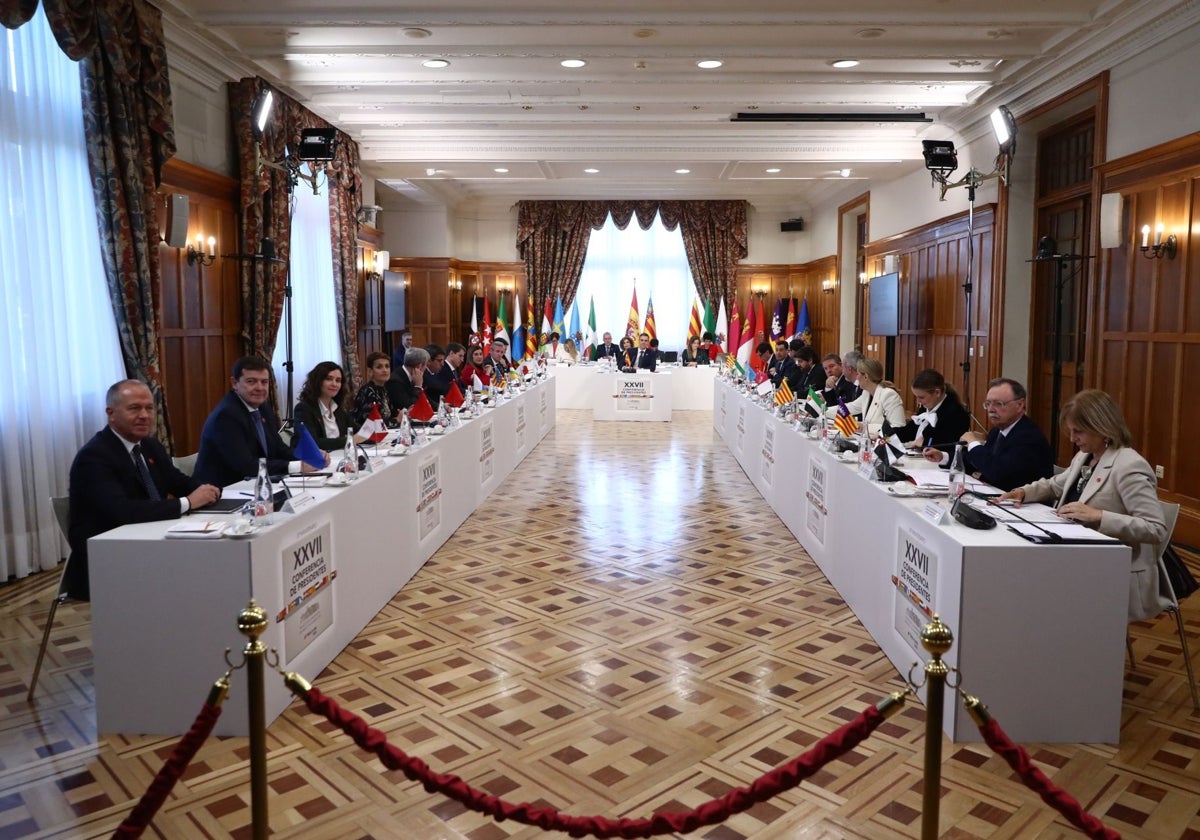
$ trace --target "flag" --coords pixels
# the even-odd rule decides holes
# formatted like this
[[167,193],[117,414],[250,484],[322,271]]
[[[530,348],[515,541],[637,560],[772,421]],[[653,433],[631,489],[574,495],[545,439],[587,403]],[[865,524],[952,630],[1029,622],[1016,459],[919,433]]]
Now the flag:
[[[568,330],[571,338],[578,344],[582,341],[582,331],[580,322],[579,303],[577,298],[572,304]],[[581,348],[577,347],[577,350]]]
[[534,307],[532,295],[527,300],[526,321],[527,325],[526,332],[523,359],[533,358],[536,354],[538,345],[538,332],[536,328],[534,317]]
[[549,334],[553,329],[553,305],[551,300],[547,297],[545,301],[541,331],[538,344],[542,343],[542,339],[548,338]]
[[765,383],[770,384],[768,375],[766,374],[764,370],[755,370],[755,380],[757,384],[761,384]]
[[793,401],[796,397],[785,379],[776,391],[774,397],[776,405],[783,406]]
[[483,383],[479,377],[477,372],[472,371],[472,384],[473,390],[477,393],[481,392],[484,387]]
[[729,327],[728,342],[725,347],[726,352],[737,357],[740,351],[741,327],[741,320],[735,296],[733,303],[732,312],[729,321]]
[[591,359],[594,354],[595,348],[597,344],[596,335],[596,321],[594,303],[594,296],[590,297],[590,308],[585,337],[586,353],[585,359]]
[[503,338],[506,343],[511,345],[511,338],[507,329],[507,322],[505,301],[505,297],[502,293],[500,297],[498,311],[493,340]]
[[474,294],[472,297],[472,311],[470,331],[469,344],[474,345],[480,344],[481,338],[479,334],[478,322],[477,299]]
[[388,434],[377,403],[373,403],[367,419],[358,430],[357,434],[361,437],[365,437],[368,442],[373,443],[378,443],[385,439]]
[[490,304],[486,296],[484,296],[483,303],[483,323],[480,341],[485,357],[490,353],[493,335],[493,330],[490,312]]
[[409,411],[409,417],[414,420],[426,422],[433,418],[434,412],[425,392],[421,390],[416,401]]
[[560,338],[566,338],[566,328],[561,298],[560,296],[556,301],[554,312],[552,330],[559,333]]
[[732,372],[735,368],[736,362],[734,355],[728,352],[725,356],[724,363],[727,370]]
[[806,406],[810,414],[817,417],[822,416],[826,407],[823,398],[810,386],[807,396],[806,402]]
[[640,329],[640,318],[637,301],[636,288],[635,284],[632,296],[630,310],[627,321],[626,336],[636,336]]
[[897,463],[903,455],[905,450],[903,444],[896,435],[886,438],[881,435],[874,451],[886,464],[893,465]]
[[801,302],[799,314],[796,325],[796,334],[806,345],[812,345],[812,335],[806,296]]
[[834,425],[841,434],[846,437],[851,437],[858,429],[858,424],[854,417],[850,413],[843,397],[838,397],[838,407],[833,421]]
[[753,299],[748,304],[748,313],[744,324],[743,324],[737,356],[739,363],[745,368],[752,368],[757,366],[753,363],[758,360],[757,368],[763,366],[755,353],[756,329]]
[[694,298],[689,321],[687,335],[687,340],[689,344],[693,337],[700,338],[702,331],[702,323],[697,299]]
[[643,328],[643,332],[647,333],[652,340],[657,338],[656,331],[656,325],[652,300],[652,293],[648,297],[645,322]]
[[783,319],[781,311],[782,299],[776,301],[773,317],[770,326],[770,337],[772,342],[778,341],[783,335]]
[[301,461],[317,469],[323,469],[326,465],[326,459],[325,454],[319,447],[304,423],[298,423],[297,440],[293,449],[293,454]]
[[715,337],[717,330],[717,317],[713,309],[711,299],[705,303],[703,313],[702,332],[712,333]]
[[464,403],[464,397],[456,382],[452,381],[449,389],[443,399],[445,404],[455,407],[461,407]]
[[783,337],[789,341],[796,337],[796,318],[795,299],[789,297],[785,324],[783,332]]
[[[761,340],[766,340],[769,332],[770,326],[765,317],[765,313],[763,299],[759,298],[757,306],[756,317],[756,325],[755,348]],[[763,339],[759,339],[757,333],[763,333]]]
[[764,374],[759,373],[758,376],[761,377],[757,381],[756,393],[760,396],[765,396],[773,391],[773,385]]
[[723,296],[719,304],[718,313],[716,319],[714,334],[716,337],[718,346],[723,353],[728,347],[727,341],[729,333],[729,320],[727,316],[725,302]]
[[513,325],[512,340],[510,344],[510,357],[515,362],[521,359],[524,352],[524,334],[525,330],[522,324],[522,316],[519,301],[519,294],[514,294],[513,321]]

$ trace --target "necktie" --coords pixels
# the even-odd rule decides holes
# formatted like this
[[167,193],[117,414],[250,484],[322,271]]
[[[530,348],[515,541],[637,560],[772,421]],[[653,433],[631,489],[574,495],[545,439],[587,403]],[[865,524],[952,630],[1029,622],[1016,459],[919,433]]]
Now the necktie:
[[162,498],[151,476],[147,466],[143,458],[140,445],[134,445],[132,449],[132,456],[137,472],[150,500],[157,501]]
[[268,454],[267,440],[263,426],[263,419],[258,409],[253,409],[250,413],[255,431],[261,448],[264,455]]

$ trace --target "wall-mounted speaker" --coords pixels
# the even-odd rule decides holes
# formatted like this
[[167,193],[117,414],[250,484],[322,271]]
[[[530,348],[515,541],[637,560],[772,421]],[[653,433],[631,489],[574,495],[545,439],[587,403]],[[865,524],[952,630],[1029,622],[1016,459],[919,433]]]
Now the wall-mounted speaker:
[[181,194],[173,194],[169,196],[166,243],[172,248],[182,248],[186,246],[189,220],[189,200],[187,195]]
[[785,221],[780,223],[780,232],[802,232],[804,229],[804,222],[802,218],[797,218]]
[[1123,196],[1119,193],[1106,193],[1101,196],[1100,215],[1100,247],[1105,249],[1120,247],[1123,243],[1122,227],[1123,223]]

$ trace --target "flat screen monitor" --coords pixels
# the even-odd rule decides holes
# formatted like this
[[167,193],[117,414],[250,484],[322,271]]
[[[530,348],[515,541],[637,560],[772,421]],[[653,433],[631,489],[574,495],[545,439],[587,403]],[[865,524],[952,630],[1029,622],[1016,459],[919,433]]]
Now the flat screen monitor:
[[385,332],[402,331],[406,326],[406,296],[405,273],[386,270],[383,273],[383,328]]
[[899,273],[890,273],[871,278],[869,292],[869,331],[871,335],[882,336],[898,336],[899,318]]

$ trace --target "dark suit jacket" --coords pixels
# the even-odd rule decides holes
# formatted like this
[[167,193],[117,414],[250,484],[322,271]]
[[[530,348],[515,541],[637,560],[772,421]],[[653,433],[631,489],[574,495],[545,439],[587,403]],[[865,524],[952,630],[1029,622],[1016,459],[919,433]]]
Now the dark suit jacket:
[[451,384],[454,380],[454,374],[448,364],[444,363],[438,373],[434,374],[427,369],[423,381],[423,387],[432,407],[436,410],[441,400],[448,392]]
[[179,518],[181,508],[180,499],[204,483],[177,470],[162,445],[154,437],[141,441],[142,452],[151,476],[162,498],[156,502],[151,500],[123,443],[111,429],[106,426],[78,451],[70,469],[70,519],[68,531],[71,554],[63,580],[63,588],[73,598],[88,600],[90,596],[88,570],[87,539],[122,525]]
[[335,408],[334,415],[339,431],[338,437],[327,437],[324,422],[321,415],[319,407],[299,400],[294,407],[293,420],[297,427],[301,425],[305,426],[314,439],[318,447],[327,452],[340,451],[344,448],[346,434],[350,425],[350,417],[348,412],[341,408]]
[[655,372],[658,355],[658,351],[651,348],[643,352],[638,360],[637,366],[638,370],[646,370],[650,372]]
[[999,428],[992,428],[989,432],[985,443],[968,450],[965,457],[967,469],[972,473],[979,473],[983,480],[994,486],[1007,491],[1053,475],[1054,457],[1047,439],[1034,422],[1024,414],[1012,427],[1006,436],[1001,436]]
[[827,406],[834,407],[838,405],[838,398],[841,397],[848,403],[857,398],[858,394],[858,389],[856,385],[848,380],[843,376],[840,376],[832,388],[825,389],[821,392]]
[[[929,430],[925,445],[948,445],[957,442],[970,427],[970,416],[955,394],[947,393],[937,412],[937,425]],[[904,426],[895,430],[901,440],[907,442],[915,439],[920,423],[920,417],[923,412],[919,412]]]
[[824,389],[825,375],[822,367],[818,364],[813,364],[807,372],[803,371],[797,362],[784,377],[794,395],[801,397],[806,396],[810,387],[818,394],[822,393]]
[[[253,419],[241,400],[231,389],[219,402],[204,424],[194,475],[202,482],[221,487],[257,475],[258,461],[264,455],[253,426]],[[291,448],[284,443],[278,432],[279,425],[269,405],[265,403],[259,408],[268,449],[265,455],[269,472],[273,475],[286,474],[293,457]]]
[[797,367],[795,360],[791,356],[786,356],[782,361],[773,356],[768,360],[766,371],[774,387],[778,388],[793,369]]
[[618,357],[620,352],[618,345],[614,344],[605,345],[601,343],[594,348],[593,355],[593,361],[606,357]]
[[415,404],[421,390],[414,385],[407,371],[404,367],[395,370],[385,385],[392,406],[398,412],[403,409],[409,409]]

